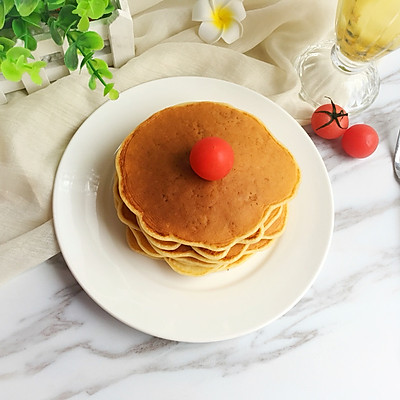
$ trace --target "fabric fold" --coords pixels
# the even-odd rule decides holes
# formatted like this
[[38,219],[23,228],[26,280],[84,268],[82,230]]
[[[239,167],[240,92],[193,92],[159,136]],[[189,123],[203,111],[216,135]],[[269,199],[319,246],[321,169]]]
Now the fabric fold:
[[[121,92],[141,83],[165,77],[178,76],[205,76],[229,81],[250,88],[278,103],[302,125],[308,122],[312,108],[298,97],[300,83],[293,66],[296,57],[306,46],[332,35],[336,3],[329,0],[304,0],[300,5],[294,0],[255,0],[243,1],[248,14],[243,22],[244,33],[242,38],[230,45],[220,41],[213,45],[203,43],[197,34],[199,23],[191,20],[191,13],[194,1],[183,2],[174,0],[157,1],[132,0],[130,5],[133,16],[137,56],[118,69],[113,69],[115,86]],[[59,251],[52,221],[52,191],[57,168],[64,151],[79,126],[99,107],[106,101],[100,87],[93,92],[87,88],[88,75],[83,71],[63,78],[47,87],[30,95],[20,92],[9,95],[9,103],[0,107],[0,283],[48,259]]]

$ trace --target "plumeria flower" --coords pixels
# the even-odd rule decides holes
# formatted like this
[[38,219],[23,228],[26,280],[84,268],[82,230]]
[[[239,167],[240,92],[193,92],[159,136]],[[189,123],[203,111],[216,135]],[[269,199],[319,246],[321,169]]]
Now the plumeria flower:
[[226,43],[230,44],[241,37],[243,32],[243,28],[241,22],[246,16],[246,12],[243,5],[243,0],[197,0],[192,12],[192,21],[201,21],[198,33],[201,39],[210,44],[217,42],[221,37]]

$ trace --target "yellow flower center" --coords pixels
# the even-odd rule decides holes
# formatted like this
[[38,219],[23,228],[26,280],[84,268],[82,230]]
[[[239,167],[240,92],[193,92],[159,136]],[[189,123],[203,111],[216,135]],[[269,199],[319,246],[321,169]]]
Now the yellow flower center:
[[215,26],[219,29],[228,29],[233,19],[233,15],[232,11],[228,8],[219,6],[213,12],[212,19]]

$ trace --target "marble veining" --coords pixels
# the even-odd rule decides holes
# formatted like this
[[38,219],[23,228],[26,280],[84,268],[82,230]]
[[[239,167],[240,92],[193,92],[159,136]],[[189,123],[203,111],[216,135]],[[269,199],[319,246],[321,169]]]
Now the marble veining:
[[[87,314],[93,306],[90,299],[73,280],[68,271],[62,271],[66,286],[47,295],[46,305],[21,318],[9,337],[1,340],[0,351],[0,360],[11,359],[25,353],[29,356],[25,363],[14,370],[1,369],[0,382],[7,380],[23,379],[30,376],[35,376],[47,369],[56,368],[61,359],[66,356],[83,359],[82,364],[92,365],[94,358],[96,363],[103,363],[104,373],[82,385],[77,385],[74,390],[65,391],[48,398],[67,399],[82,393],[93,395],[105,388],[131,376],[153,373],[216,369],[221,377],[240,374],[244,371],[285,356],[289,353],[316,340],[321,340],[325,334],[332,332],[340,321],[322,315],[351,300],[364,280],[371,279],[378,281],[390,278],[399,273],[398,261],[400,253],[390,253],[385,256],[386,264],[376,265],[374,260],[369,264],[349,275],[339,286],[336,282],[320,291],[314,288],[289,312],[271,325],[245,337],[224,342],[198,345],[174,342],[165,339],[153,338],[122,326],[97,307],[95,315]],[[98,343],[87,336],[87,330],[91,329],[89,319],[94,317],[106,319],[111,341],[118,341],[121,334],[128,334],[124,341],[124,345],[107,348],[107,342]],[[73,302],[80,303],[84,311],[77,318],[71,318]],[[59,269],[64,268],[62,259],[60,255],[51,262]],[[319,319],[326,319],[321,327]],[[37,350],[32,352],[28,348]]]
[[352,208],[345,208],[340,210],[335,213],[335,230],[337,231],[345,229],[353,226],[357,224],[362,223],[369,219],[378,217],[380,215],[386,213],[390,213],[396,210],[400,205],[400,199],[390,199],[378,204],[371,205],[367,207],[359,208],[356,209]]

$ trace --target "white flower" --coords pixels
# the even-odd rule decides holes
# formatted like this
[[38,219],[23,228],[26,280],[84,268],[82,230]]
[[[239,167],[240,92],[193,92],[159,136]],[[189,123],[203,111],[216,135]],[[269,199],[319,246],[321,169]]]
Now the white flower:
[[199,35],[201,39],[210,44],[217,42],[221,37],[226,43],[230,44],[241,37],[243,32],[243,28],[241,22],[246,16],[246,12],[243,5],[243,0],[197,0],[192,12],[192,21],[202,21],[199,28]]

